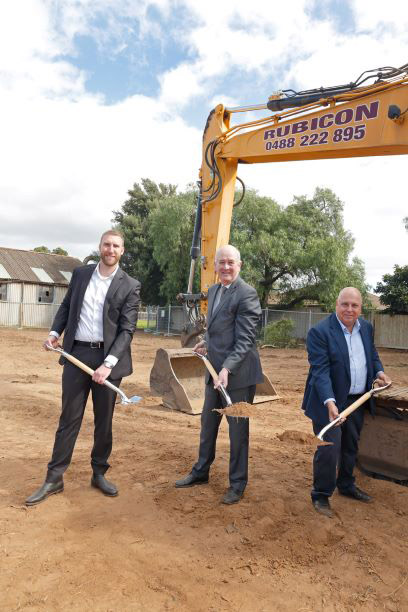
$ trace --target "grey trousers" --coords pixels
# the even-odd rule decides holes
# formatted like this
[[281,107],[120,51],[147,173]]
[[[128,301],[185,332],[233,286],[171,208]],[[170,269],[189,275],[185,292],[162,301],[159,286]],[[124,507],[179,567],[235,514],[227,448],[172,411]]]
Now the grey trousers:
[[[202,478],[207,477],[211,466],[215,458],[217,436],[222,417],[218,412],[214,412],[213,408],[220,408],[225,406],[224,400],[218,391],[213,388],[212,382],[206,384],[204,405],[201,417],[201,427],[199,451],[199,457],[191,472],[194,476]],[[229,479],[231,487],[238,492],[243,492],[248,482],[249,431],[249,419],[226,416],[229,426],[230,448]],[[252,403],[255,395],[256,385],[228,391],[233,403],[242,401]]]

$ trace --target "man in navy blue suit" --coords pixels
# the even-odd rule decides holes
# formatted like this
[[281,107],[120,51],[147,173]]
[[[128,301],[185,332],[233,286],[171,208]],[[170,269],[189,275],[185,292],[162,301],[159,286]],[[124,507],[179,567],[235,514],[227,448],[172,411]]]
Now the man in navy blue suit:
[[[358,319],[361,314],[362,300],[360,292],[351,286],[340,291],[336,304],[336,311],[309,331],[307,338],[307,348],[310,367],[302,407],[308,417],[312,419],[315,435],[327,424],[337,418],[346,407],[350,405],[370,389],[375,379],[384,385],[392,382],[385,373],[374,344],[372,325],[363,319]],[[313,487],[311,495],[314,508],[326,516],[333,516],[329,500],[336,487],[341,494],[366,503],[372,501],[371,497],[356,486],[353,473],[358,451],[358,443],[364,419],[364,404],[328,431],[324,440],[333,444],[325,446],[319,446],[313,459]],[[371,413],[374,408],[373,400],[369,400]]]

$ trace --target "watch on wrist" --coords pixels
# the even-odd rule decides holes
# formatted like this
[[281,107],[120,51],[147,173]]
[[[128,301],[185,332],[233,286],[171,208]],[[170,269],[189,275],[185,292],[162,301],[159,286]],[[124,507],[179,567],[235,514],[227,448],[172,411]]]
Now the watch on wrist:
[[104,361],[104,366],[109,369],[112,369],[113,367],[113,366],[110,362],[106,361]]

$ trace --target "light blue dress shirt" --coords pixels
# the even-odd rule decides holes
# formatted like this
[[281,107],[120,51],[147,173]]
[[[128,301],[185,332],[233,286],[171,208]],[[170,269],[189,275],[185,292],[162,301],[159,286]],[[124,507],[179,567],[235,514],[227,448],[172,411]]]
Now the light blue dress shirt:
[[[347,395],[359,395],[365,393],[367,381],[367,364],[365,352],[360,331],[361,325],[358,318],[354,325],[351,333],[345,325],[340,320],[336,314],[336,317],[343,331],[348,350],[350,364],[351,384]],[[324,402],[325,406],[328,401],[336,401],[335,398],[327,398]]]
[[350,386],[349,395],[363,394],[366,390],[367,378],[367,365],[365,352],[360,331],[361,325],[358,318],[354,325],[351,333],[344,324],[340,321],[336,315],[338,321],[343,331],[345,339],[347,344],[350,362],[351,385]]

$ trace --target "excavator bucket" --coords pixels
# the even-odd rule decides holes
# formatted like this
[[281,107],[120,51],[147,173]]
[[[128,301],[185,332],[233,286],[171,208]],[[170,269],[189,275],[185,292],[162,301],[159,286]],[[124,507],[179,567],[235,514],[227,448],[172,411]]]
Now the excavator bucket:
[[376,415],[373,417],[366,411],[364,424],[359,445],[358,465],[365,472],[373,477],[390,479],[401,484],[408,485],[408,388],[400,388],[393,386],[376,397]]
[[[153,393],[162,396],[162,402],[164,406],[190,414],[197,414],[201,413],[204,401],[204,381],[206,368],[202,360],[194,356],[189,348],[171,349],[162,349],[157,350],[155,361],[150,376],[150,386]],[[268,378],[264,373],[264,382],[257,386],[254,403],[266,402],[279,399],[276,391]]]

